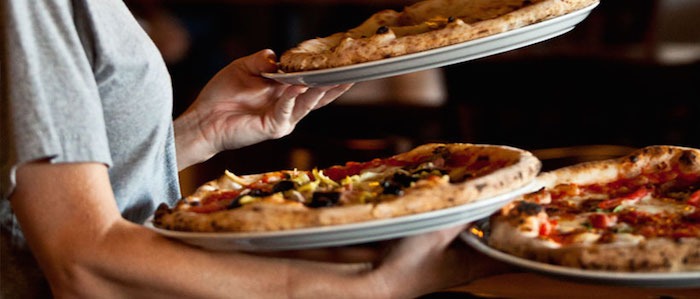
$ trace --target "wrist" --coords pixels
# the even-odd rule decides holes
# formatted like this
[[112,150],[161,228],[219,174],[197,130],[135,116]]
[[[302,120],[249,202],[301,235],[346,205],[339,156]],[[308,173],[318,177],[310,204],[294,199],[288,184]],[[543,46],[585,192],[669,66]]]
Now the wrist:
[[173,121],[174,137],[177,159],[178,169],[182,170],[190,166],[207,160],[216,154],[216,151],[206,139],[202,133],[201,126],[199,119],[194,112],[186,112]]

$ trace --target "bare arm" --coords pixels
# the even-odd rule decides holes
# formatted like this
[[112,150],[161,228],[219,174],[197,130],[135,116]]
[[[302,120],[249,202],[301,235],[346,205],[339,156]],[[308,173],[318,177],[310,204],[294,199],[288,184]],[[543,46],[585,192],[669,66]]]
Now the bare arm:
[[[325,294],[337,297],[345,293],[337,290],[346,288],[355,292],[368,290],[369,281],[363,267],[254,256],[235,252],[211,252],[198,249],[164,238],[145,228],[122,219],[114,201],[105,166],[98,164],[50,164],[41,162],[24,165],[18,170],[16,191],[10,200],[30,245],[51,284],[56,297],[108,298],[113,297],[152,298],[171,298],[202,297],[211,298],[254,297],[284,298],[293,293],[311,293],[321,296]],[[370,294],[360,294],[367,299]]]

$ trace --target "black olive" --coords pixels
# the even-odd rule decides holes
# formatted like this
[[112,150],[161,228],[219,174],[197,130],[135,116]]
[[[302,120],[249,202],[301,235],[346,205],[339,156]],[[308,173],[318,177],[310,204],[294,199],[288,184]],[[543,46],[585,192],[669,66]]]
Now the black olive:
[[402,195],[403,193],[402,187],[399,183],[391,181],[384,181],[380,184],[383,188],[383,194],[396,195]]
[[393,175],[392,180],[393,181],[399,184],[404,187],[408,187],[412,184],[411,183],[416,181],[418,179],[403,173],[398,172]]
[[340,192],[315,192],[313,193],[311,202],[306,205],[309,207],[314,208],[325,207],[329,207],[334,205],[338,203],[340,198]]
[[289,190],[294,189],[295,185],[293,181],[287,180],[283,180],[274,185],[272,192],[272,193],[283,192]]
[[240,199],[245,195],[240,195],[234,199],[227,207],[227,209],[234,209],[242,206],[241,202],[240,204]]
[[376,33],[377,34],[383,34],[388,32],[389,31],[389,27],[385,26],[381,26],[377,28]]
[[263,197],[271,195],[271,193],[258,189],[253,189],[245,195],[248,195],[254,197]]
[[450,16],[447,21],[449,22],[447,23],[451,23],[455,21],[455,17],[454,16]]

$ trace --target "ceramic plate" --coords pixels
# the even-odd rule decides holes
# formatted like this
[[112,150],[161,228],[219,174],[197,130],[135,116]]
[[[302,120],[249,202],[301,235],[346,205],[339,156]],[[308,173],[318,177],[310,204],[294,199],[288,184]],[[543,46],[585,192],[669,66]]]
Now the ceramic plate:
[[241,233],[207,233],[172,231],[154,227],[151,218],[146,222],[146,226],[165,236],[177,239],[190,244],[213,250],[233,250],[262,251],[304,249],[339,246],[349,245],[397,238],[441,229],[471,222],[491,214],[519,195],[536,190],[536,181],[513,191],[489,198],[458,206],[424,213],[365,222],[314,228],[269,232]]
[[469,229],[460,235],[463,240],[477,250],[495,259],[538,273],[568,280],[573,280],[583,282],[597,283],[611,285],[656,288],[691,288],[700,287],[700,271],[695,271],[671,273],[639,273],[586,270],[561,266],[538,262],[521,258],[495,249],[487,245],[488,235],[488,221],[484,220],[480,220],[471,225]]
[[283,73],[264,73],[263,76],[285,83],[313,86],[332,85],[344,83],[357,82],[387,77],[454,64],[504,52],[529,45],[561,35],[573,29],[575,25],[583,21],[598,4],[590,6],[568,14],[509,31],[453,45],[401,56],[341,67],[303,72]]

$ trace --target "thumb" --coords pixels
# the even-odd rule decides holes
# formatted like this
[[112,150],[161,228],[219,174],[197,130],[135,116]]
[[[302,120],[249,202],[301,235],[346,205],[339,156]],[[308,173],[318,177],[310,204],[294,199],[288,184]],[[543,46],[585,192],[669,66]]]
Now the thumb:
[[265,49],[257,52],[253,54],[249,57],[251,59],[246,59],[246,68],[251,72],[257,74],[265,72],[277,72],[276,55],[271,49]]

